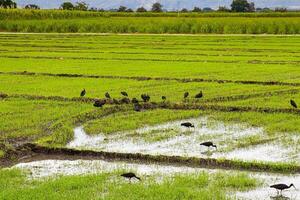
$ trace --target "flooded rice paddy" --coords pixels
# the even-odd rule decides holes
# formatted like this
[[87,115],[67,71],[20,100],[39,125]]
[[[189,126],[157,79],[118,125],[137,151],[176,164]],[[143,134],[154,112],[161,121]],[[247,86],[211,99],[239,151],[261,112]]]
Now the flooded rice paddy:
[[[198,168],[152,164],[143,164],[114,161],[94,160],[42,160],[25,163],[19,163],[12,168],[18,168],[28,172],[28,179],[37,179],[73,175],[95,174],[104,172],[123,171],[132,171],[143,178],[143,180],[147,180],[147,178],[156,177],[158,183],[165,177],[169,177],[177,174],[181,174],[185,173],[192,174],[204,172],[213,173],[221,172],[234,173],[239,172],[232,170],[222,170]],[[276,190],[269,188],[269,185],[277,183],[284,183],[288,184],[293,183],[300,188],[300,175],[290,175],[272,174],[249,172],[249,175],[263,182],[262,186],[255,189],[243,192],[235,192],[228,195],[233,195],[239,199],[283,199],[276,197],[282,197],[277,194]],[[298,190],[292,189],[283,192],[284,199],[297,200],[300,196],[300,190]],[[154,176],[159,174],[163,176]]]
[[[232,124],[228,125],[221,122],[210,122],[206,117],[200,118],[170,122],[154,126],[148,126],[131,131],[121,132],[109,134],[100,134],[92,136],[86,134],[83,126],[74,129],[75,139],[66,146],[72,148],[125,153],[139,153],[155,155],[180,156],[210,158],[218,158],[235,159],[247,161],[292,162],[300,163],[300,155],[297,146],[287,147],[280,143],[280,138],[275,141],[256,145],[250,145],[243,147],[238,147],[237,143],[246,141],[250,137],[257,137],[263,139],[266,135],[263,128],[255,127],[251,127],[239,124]],[[200,145],[200,142],[213,141],[219,149],[209,148]],[[196,128],[189,128],[181,127],[180,124],[187,121],[192,122]],[[279,148],[282,151],[275,153]]]

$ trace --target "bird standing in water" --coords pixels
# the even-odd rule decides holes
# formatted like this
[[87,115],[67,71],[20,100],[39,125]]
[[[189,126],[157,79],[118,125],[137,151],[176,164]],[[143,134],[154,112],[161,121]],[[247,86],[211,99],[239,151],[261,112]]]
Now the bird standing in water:
[[296,189],[297,188],[293,185],[295,184],[290,184],[289,186],[285,184],[273,184],[275,185],[271,185],[270,188],[273,188],[277,190],[277,193],[279,190],[282,194],[282,191],[290,188],[293,187]]
[[204,142],[199,145],[205,146],[209,148],[211,147],[215,147],[217,150],[217,146],[212,143],[214,142],[207,141],[209,142]]
[[182,126],[189,128],[194,128],[195,127],[192,123],[188,122],[183,122],[185,123],[181,123],[181,127]]
[[135,173],[130,172],[128,173],[121,174],[121,176],[130,180],[133,178],[135,178],[139,180],[142,180],[134,174]]

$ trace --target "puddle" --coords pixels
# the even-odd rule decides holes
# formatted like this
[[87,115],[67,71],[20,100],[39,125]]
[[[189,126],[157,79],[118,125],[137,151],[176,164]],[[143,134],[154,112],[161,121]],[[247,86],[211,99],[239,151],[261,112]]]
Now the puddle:
[[[267,200],[299,200],[300,198],[300,175],[283,176],[274,174],[274,175],[259,174],[255,174],[254,177],[258,177],[264,181],[264,185],[261,187],[254,190],[252,190],[245,192],[237,192],[236,195],[238,199],[252,200],[256,199]],[[293,187],[287,190],[282,192],[282,194],[278,194],[276,190],[272,188],[268,187],[273,184],[277,184],[279,183],[283,183],[288,185],[292,183],[295,185],[296,189],[294,188]]]
[[[204,117],[202,118],[190,119],[171,122],[155,126],[148,126],[132,131],[114,133],[108,135],[100,134],[96,136],[90,136],[85,133],[83,127],[78,127],[74,129],[75,139],[66,146],[70,148],[85,149],[124,153],[139,153],[155,155],[180,156],[209,158],[220,158],[244,160],[270,161],[274,162],[281,161],[283,162],[288,161],[300,162],[299,158],[299,154],[297,150],[286,148],[278,144],[267,144],[252,146],[248,148],[240,149],[236,149],[229,151],[222,151],[227,148],[226,143],[228,141],[234,142],[250,136],[261,136],[265,134],[263,128],[258,128],[248,127],[240,125],[227,125],[221,122],[210,122]],[[209,152],[207,147],[199,146],[202,141],[212,141],[218,145],[218,152],[213,149]],[[172,137],[157,141],[147,141],[147,138],[155,137],[161,135],[168,135],[164,132],[172,130]],[[188,121],[195,124],[196,128],[189,128],[181,127],[180,123]],[[279,153],[274,154],[278,149],[282,149]],[[220,142],[225,145],[219,145]],[[174,137],[174,130],[176,133]]]
[[[252,146],[248,148],[239,149],[224,153],[220,153],[216,152],[212,157],[220,158],[224,157],[228,159],[237,159],[247,161],[254,161],[252,160],[261,161],[283,162],[285,162],[294,161],[299,162],[299,156],[296,152],[296,154],[290,153],[294,151],[293,150],[274,143],[270,144],[267,144]],[[280,149],[280,151],[276,150]]]

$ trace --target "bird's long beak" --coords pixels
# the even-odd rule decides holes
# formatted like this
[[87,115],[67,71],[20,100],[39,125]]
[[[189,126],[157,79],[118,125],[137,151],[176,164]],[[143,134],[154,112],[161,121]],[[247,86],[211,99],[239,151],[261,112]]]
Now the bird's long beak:
[[297,189],[293,184],[293,186],[297,191]]

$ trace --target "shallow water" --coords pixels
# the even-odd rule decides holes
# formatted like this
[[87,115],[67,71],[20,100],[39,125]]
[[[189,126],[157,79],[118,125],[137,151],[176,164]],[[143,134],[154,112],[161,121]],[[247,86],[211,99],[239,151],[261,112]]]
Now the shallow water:
[[[29,172],[27,177],[30,179],[38,179],[50,177],[55,177],[73,175],[95,174],[104,172],[121,171],[131,171],[135,173],[143,179],[147,179],[147,177],[153,177],[158,174],[163,176],[156,176],[158,182],[162,181],[164,177],[172,176],[176,174],[181,174],[185,173],[192,174],[204,172],[213,173],[221,172],[234,173],[239,172],[234,170],[223,170],[187,167],[166,165],[148,164],[131,163],[115,161],[93,160],[76,160],[72,161],[66,160],[43,160],[26,163],[21,163],[14,166],[13,168],[18,168]],[[278,195],[275,189],[269,188],[269,185],[280,183],[288,184],[293,183],[296,187],[300,188],[300,175],[290,175],[272,174],[249,172],[249,175],[263,181],[263,186],[255,189],[244,192],[232,192],[228,194],[238,198],[239,199],[249,199],[253,200],[262,199],[275,199],[271,197]],[[291,200],[297,200],[300,196],[300,190],[291,189],[282,193]]]
[[[78,127],[74,129],[75,139],[66,146],[70,148],[97,150],[113,152],[130,153],[141,153],[154,155],[185,156],[193,157],[237,159],[250,161],[254,160],[261,161],[271,161],[275,162],[280,161],[291,161],[300,163],[298,151],[288,148],[276,143],[267,144],[252,146],[248,148],[236,149],[229,151],[224,151],[221,149],[226,149],[226,141],[232,141],[243,140],[244,137],[255,136],[260,136],[264,134],[263,128],[256,128],[243,126],[239,124],[231,125],[226,125],[221,122],[210,123],[204,116],[203,118],[190,119],[171,122],[155,126],[147,126],[133,131],[121,132],[108,135],[100,134],[96,136],[90,136],[85,133],[83,127]],[[147,134],[154,134],[153,131],[155,131],[159,134],[170,130],[178,132],[175,136],[164,140],[150,142],[146,140]],[[200,143],[206,141],[212,141],[218,145],[218,150],[211,148],[208,152],[208,148],[199,145]],[[197,128],[185,128],[180,126],[181,123],[187,121],[194,123]],[[217,143],[224,143],[222,146]],[[277,152],[278,148],[282,151]]]
[[187,167],[183,167],[167,165],[147,164],[143,164],[131,163],[115,161],[93,160],[72,160],[74,161],[66,160],[43,160],[39,161],[35,161],[26,163],[19,163],[12,168],[18,168],[29,172],[27,177],[34,179],[38,179],[48,177],[75,175],[92,174],[104,172],[110,172],[120,170],[132,171],[140,175],[152,175],[154,174],[173,175],[177,173],[194,173],[204,171],[204,169]]
[[[297,188],[300,188],[300,175],[293,175],[287,176],[272,174],[273,175],[261,174],[255,174],[254,176],[260,178],[264,180],[264,185],[254,190],[252,190],[245,192],[237,192],[236,195],[239,198],[244,199],[255,200],[253,199],[266,200],[268,199],[273,200],[275,199],[280,200],[299,200],[300,198],[300,190]],[[275,189],[269,187],[269,186],[274,184],[278,184],[279,183],[283,183],[288,185],[292,183],[296,186],[296,189],[294,188],[293,187],[287,190],[282,192],[282,194],[278,193]]]

